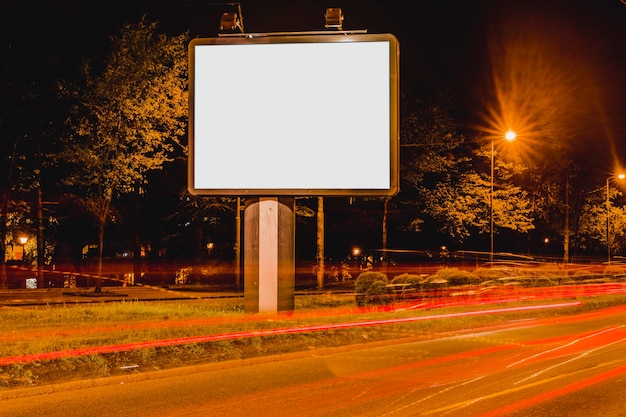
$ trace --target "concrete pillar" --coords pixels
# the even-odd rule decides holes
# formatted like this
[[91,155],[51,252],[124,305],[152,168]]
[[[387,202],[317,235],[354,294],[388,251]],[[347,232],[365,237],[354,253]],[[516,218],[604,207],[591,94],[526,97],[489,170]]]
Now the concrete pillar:
[[246,199],[244,215],[244,295],[245,311],[250,313],[288,311],[294,310],[295,299],[295,207],[294,198],[288,197],[260,197]]

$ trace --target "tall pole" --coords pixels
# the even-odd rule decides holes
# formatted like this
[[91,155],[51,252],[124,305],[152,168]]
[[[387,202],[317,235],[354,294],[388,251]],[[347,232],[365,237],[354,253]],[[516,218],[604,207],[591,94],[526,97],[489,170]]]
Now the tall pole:
[[235,287],[237,292],[240,292],[241,288],[241,197],[236,197],[236,215],[235,219],[236,225],[234,250],[235,254]]
[[491,173],[490,196],[490,261],[493,266],[494,259],[494,210],[493,206],[494,190],[494,141],[492,138],[491,145]]
[[[494,144],[495,141],[492,137],[491,144],[491,171],[490,204],[490,261],[493,266],[494,254],[494,208],[493,206],[494,196]],[[515,141],[517,134],[510,128],[504,135],[504,139],[510,142]]]
[[563,262],[565,263],[569,263],[569,249],[570,237],[569,214],[570,210],[569,201],[569,194],[570,190],[569,179],[569,172],[566,176],[565,195],[565,223],[564,232],[563,247],[564,251]]
[[325,243],[325,231],[324,227],[325,223],[324,216],[324,197],[318,195],[317,199],[318,203],[317,216],[317,255],[316,253],[317,269],[316,275],[317,281],[317,289],[324,289],[325,265],[324,245]]
[[610,236],[610,206],[609,193],[610,191],[609,186],[609,182],[610,178],[607,178],[606,183],[606,212],[607,216],[606,231],[607,256],[607,262],[610,266],[611,261],[610,250],[610,244],[609,240]]
[[[607,261],[609,265],[611,262],[610,237],[610,179],[614,177],[607,177],[606,184],[606,206],[607,222],[606,227]],[[622,173],[618,173],[615,177],[621,180],[626,178],[626,174]]]

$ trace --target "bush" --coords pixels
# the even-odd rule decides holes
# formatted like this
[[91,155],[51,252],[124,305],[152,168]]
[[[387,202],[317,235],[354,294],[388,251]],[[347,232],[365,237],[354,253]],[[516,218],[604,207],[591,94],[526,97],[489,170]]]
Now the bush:
[[404,273],[397,276],[392,279],[391,284],[409,284],[411,288],[419,289],[421,285],[425,280],[422,276],[408,273]]
[[558,283],[549,277],[545,276],[538,276],[532,277],[520,277],[519,282],[520,280],[524,287],[550,287],[554,286]]
[[447,287],[448,281],[436,275],[431,275],[431,276],[421,284],[421,288],[427,291],[436,291],[441,289]]
[[357,278],[355,282],[356,301],[358,306],[363,306],[369,304],[388,304],[393,297],[392,290],[387,287],[388,279],[386,275],[380,272],[372,271],[368,271],[360,274]]
[[355,289],[356,293],[366,293],[370,286],[376,281],[383,281],[386,285],[388,280],[387,276],[381,272],[371,271],[367,271],[360,274],[357,278],[355,282]]
[[504,273],[503,271],[496,269],[483,267],[479,267],[473,272],[476,277],[483,281],[493,280],[497,280],[501,278],[510,276],[512,274]]
[[448,285],[454,286],[461,285],[475,285],[481,283],[481,278],[469,271],[463,270],[456,268],[445,268],[438,271],[432,278],[439,280],[443,280],[447,281]]
[[575,271],[572,277],[573,281],[575,282],[579,282],[588,280],[592,280],[596,279],[603,278],[603,276],[594,272],[585,270],[578,270],[580,271]]
[[368,289],[365,296],[365,303],[373,305],[382,305],[389,304],[393,302],[395,298],[393,290],[387,286],[387,281],[377,280],[372,283]]

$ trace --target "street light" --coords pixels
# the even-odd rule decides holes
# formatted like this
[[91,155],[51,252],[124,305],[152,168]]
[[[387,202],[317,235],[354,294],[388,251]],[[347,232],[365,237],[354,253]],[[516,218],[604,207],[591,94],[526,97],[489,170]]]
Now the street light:
[[353,247],[352,251],[352,255],[354,259],[354,266],[355,270],[358,270],[358,260],[361,253],[361,251],[359,247]]
[[325,14],[325,28],[332,28],[341,31],[344,18],[341,8],[327,8]]
[[24,247],[28,241],[29,237],[24,235],[20,235],[17,239],[19,246],[20,252],[15,254],[16,260],[21,261],[25,260],[24,259]]
[[[492,137],[491,146],[491,171],[490,204],[490,262],[493,266],[494,254],[494,210],[493,206],[494,190],[494,145],[495,141]],[[504,134],[504,139],[510,142],[516,139],[516,134],[511,128]]]
[[[611,262],[611,257],[610,240],[609,242],[610,236],[610,201],[609,196],[610,188],[609,184],[612,177],[608,177],[606,181],[606,212],[607,216],[606,233],[607,257],[607,263],[610,264]],[[621,173],[616,176],[619,180],[626,178],[626,174]]]
[[228,5],[237,7],[236,11],[227,12],[223,13],[220,19],[219,34],[228,34],[245,33],[243,22],[243,18],[240,3],[236,2],[237,3],[229,3]]

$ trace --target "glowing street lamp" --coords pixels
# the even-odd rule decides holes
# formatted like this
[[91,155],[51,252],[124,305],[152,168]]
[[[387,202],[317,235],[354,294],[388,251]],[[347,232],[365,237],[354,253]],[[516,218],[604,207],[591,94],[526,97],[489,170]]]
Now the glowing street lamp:
[[[609,197],[610,187],[610,180],[614,177],[608,177],[606,181],[606,212],[607,216],[606,233],[607,257],[607,263],[610,264],[611,262],[610,235],[610,201]],[[616,176],[617,179],[622,179],[626,178],[626,174],[621,173]]]
[[21,235],[17,237],[17,242],[19,245],[19,252],[15,252],[15,256],[18,261],[22,261],[24,258],[24,247],[28,241],[29,237],[25,235]]
[[354,268],[357,269],[358,269],[358,259],[361,253],[361,251],[359,247],[353,247],[352,250],[352,255],[354,259]]
[[509,129],[506,133],[505,135],[505,139],[509,141],[511,141],[515,140],[516,136],[516,134],[513,130]]
[[[494,139],[492,139],[491,144],[491,178],[490,201],[490,261],[493,265],[494,249],[494,211],[493,207],[494,189]],[[511,128],[504,134],[504,139],[510,142],[516,139],[516,134]]]

